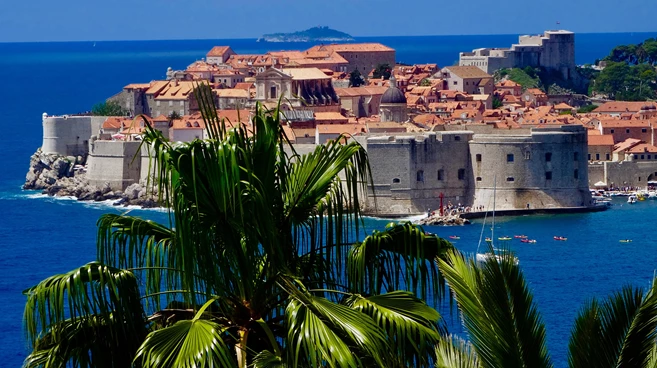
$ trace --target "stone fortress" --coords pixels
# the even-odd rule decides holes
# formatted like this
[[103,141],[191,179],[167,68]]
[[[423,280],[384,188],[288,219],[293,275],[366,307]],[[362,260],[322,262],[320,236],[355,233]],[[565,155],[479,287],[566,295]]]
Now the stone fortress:
[[488,127],[464,126],[465,130],[431,132],[416,136],[406,135],[369,137],[366,142],[373,175],[373,186],[368,203],[372,203],[375,195],[378,215],[403,215],[425,213],[430,209],[437,210],[440,205],[440,194],[444,194],[444,206],[450,202],[455,206],[470,207],[474,210],[492,210],[495,196],[495,210],[534,210],[564,208],[583,208],[591,205],[587,169],[587,132],[582,126],[566,125],[554,128],[501,130]]
[[565,80],[577,77],[575,59],[575,36],[573,32],[562,30],[545,31],[543,35],[524,35],[519,37],[519,42],[508,48],[484,48],[476,49],[471,52],[460,52],[459,66],[475,66],[489,74],[493,74],[497,70],[504,68],[542,67],[548,70],[558,71]]

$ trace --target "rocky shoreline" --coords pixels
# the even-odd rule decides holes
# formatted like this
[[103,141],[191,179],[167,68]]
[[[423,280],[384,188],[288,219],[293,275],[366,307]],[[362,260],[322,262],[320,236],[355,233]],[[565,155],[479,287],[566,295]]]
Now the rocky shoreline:
[[86,177],[86,171],[84,167],[87,158],[83,156],[63,156],[43,153],[39,148],[31,157],[30,165],[23,188],[29,190],[41,190],[42,194],[58,197],[64,197],[71,196],[76,198],[80,201],[113,201],[113,206],[138,206],[144,208],[151,208],[162,207],[157,198],[157,188],[149,190],[141,183],[132,184],[122,191],[113,191],[108,184],[100,188],[90,185]]
[[470,224],[469,220],[461,217],[458,215],[452,215],[440,216],[439,213],[425,218],[415,221],[415,224],[420,225],[450,226]]

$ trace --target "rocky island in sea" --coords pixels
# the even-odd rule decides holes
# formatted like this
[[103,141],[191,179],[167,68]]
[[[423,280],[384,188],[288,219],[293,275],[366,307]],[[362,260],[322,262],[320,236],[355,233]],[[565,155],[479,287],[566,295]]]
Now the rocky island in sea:
[[282,33],[266,34],[257,40],[260,42],[347,42],[354,41],[354,38],[350,35],[346,33],[332,29],[326,26],[322,27],[314,27],[306,30],[289,33]]

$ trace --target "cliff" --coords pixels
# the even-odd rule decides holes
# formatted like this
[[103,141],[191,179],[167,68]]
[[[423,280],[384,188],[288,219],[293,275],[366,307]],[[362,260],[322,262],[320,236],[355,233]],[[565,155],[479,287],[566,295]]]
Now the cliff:
[[354,38],[349,34],[325,27],[314,27],[306,30],[289,33],[282,33],[266,34],[259,38],[258,41],[271,42],[345,42],[354,41]]

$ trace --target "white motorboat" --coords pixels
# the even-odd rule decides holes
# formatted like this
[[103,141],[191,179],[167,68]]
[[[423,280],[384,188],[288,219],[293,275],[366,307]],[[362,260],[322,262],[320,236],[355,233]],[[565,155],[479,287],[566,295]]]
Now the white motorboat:
[[627,203],[630,204],[635,204],[637,201],[637,196],[633,194],[628,197]]

